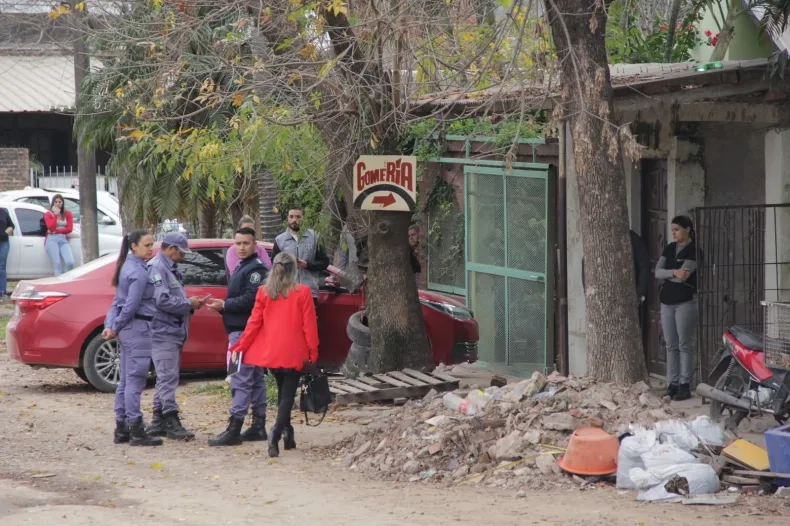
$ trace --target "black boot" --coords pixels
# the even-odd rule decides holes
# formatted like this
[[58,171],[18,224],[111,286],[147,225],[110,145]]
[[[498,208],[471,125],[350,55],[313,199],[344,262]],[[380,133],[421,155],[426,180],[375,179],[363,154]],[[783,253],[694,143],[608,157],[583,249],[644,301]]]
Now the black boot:
[[283,444],[285,450],[291,450],[296,449],[296,443],[294,437],[294,431],[293,427],[289,425],[289,426],[284,429],[283,434]]
[[240,437],[242,441],[264,441],[268,439],[265,427],[265,416],[261,416],[253,415],[252,425],[242,433]]
[[274,458],[279,456],[279,448],[280,432],[273,428],[270,434],[268,444],[268,453],[269,457]]
[[133,420],[129,421],[130,439],[130,446],[159,446],[163,444],[163,439],[149,436],[145,430],[142,417],[140,417]]
[[208,440],[208,446],[233,446],[243,444],[240,436],[242,427],[245,419],[236,418],[231,416],[229,419],[229,423],[226,430],[215,438]]
[[166,431],[164,425],[163,415],[161,409],[154,409],[150,426],[146,429],[146,433],[150,436],[157,437],[162,437],[166,435]]
[[116,421],[116,428],[115,428],[113,441],[115,444],[128,443],[130,440],[130,434],[129,429],[124,421]]
[[166,437],[170,439],[189,441],[195,438],[194,434],[183,427],[180,420],[178,411],[174,411],[163,414],[164,429],[166,433]]
[[672,398],[673,401],[680,401],[689,400],[691,397],[690,386],[687,382],[679,385],[677,392]]
[[670,399],[674,398],[678,391],[679,387],[677,383],[669,383],[667,387],[666,394]]

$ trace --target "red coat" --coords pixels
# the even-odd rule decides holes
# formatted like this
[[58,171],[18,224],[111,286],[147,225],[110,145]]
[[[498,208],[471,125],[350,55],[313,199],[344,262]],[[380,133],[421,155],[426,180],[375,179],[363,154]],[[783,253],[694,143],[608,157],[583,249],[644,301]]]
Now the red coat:
[[72,233],[73,229],[73,215],[69,210],[65,210],[66,227],[61,228],[57,228],[58,217],[50,211],[47,211],[44,216],[44,220],[47,226],[48,232],[54,232],[56,234],[63,234],[67,235]]
[[230,350],[243,352],[242,363],[261,367],[294,369],[301,371],[305,362],[317,363],[319,340],[316,314],[311,289],[304,285],[300,284],[285,298],[272,299],[265,293],[263,285],[258,289],[254,307],[243,334],[235,346]]

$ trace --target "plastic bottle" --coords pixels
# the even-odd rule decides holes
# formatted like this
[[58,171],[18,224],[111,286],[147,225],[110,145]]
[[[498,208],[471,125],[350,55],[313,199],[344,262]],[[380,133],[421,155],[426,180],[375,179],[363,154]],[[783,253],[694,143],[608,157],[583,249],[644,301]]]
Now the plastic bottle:
[[465,415],[475,415],[478,411],[478,407],[469,400],[464,399],[452,393],[446,393],[443,397],[443,403],[445,407],[451,410],[459,412]]

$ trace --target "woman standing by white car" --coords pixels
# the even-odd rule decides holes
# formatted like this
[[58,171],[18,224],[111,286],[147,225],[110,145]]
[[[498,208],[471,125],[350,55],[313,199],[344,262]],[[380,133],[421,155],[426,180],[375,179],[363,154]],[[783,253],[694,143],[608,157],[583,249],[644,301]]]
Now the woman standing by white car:
[[45,213],[44,218],[47,228],[47,234],[45,240],[45,245],[46,251],[53,264],[55,276],[60,276],[63,272],[61,262],[61,257],[65,268],[66,273],[74,267],[74,260],[69,241],[69,236],[72,232],[74,222],[72,213],[65,209],[65,203],[63,197],[59,194],[55,194],[52,199],[50,210]]
[[10,243],[9,236],[13,234],[15,225],[6,209],[0,209],[0,300],[4,299],[8,296],[7,291],[7,264],[10,248]]

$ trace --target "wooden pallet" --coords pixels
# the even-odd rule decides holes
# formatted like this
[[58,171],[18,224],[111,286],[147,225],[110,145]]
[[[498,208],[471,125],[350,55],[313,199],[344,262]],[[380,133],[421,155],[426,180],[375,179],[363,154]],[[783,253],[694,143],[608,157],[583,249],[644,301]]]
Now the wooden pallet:
[[438,392],[456,390],[459,386],[460,380],[444,373],[423,373],[410,369],[366,376],[360,376],[356,379],[332,378],[329,383],[331,392],[335,395],[337,403],[342,405],[356,403],[393,400],[399,398],[411,398],[424,396],[432,389]]

